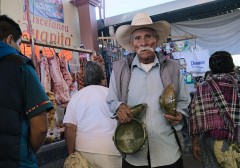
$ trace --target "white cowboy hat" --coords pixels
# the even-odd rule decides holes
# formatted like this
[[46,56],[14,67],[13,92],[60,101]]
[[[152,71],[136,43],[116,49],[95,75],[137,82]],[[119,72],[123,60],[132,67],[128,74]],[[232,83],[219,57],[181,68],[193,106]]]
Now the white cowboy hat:
[[125,49],[129,51],[132,51],[130,44],[130,37],[133,32],[138,29],[143,28],[151,28],[155,30],[159,36],[159,39],[158,44],[162,44],[167,41],[167,39],[170,33],[170,27],[171,27],[169,23],[165,21],[152,22],[152,20],[148,14],[144,13],[139,13],[135,15],[131,23],[131,25],[123,25],[119,27],[116,31],[116,38],[119,44]]

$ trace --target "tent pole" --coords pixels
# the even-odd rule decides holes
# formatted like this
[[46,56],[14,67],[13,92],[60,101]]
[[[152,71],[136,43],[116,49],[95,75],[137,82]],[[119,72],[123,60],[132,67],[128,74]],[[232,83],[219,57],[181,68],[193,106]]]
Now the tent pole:
[[27,31],[30,37],[31,49],[31,58],[34,64],[36,71],[38,75],[39,78],[40,76],[40,71],[37,65],[37,59],[35,53],[34,44],[34,40],[32,27],[30,15],[29,0],[24,0],[25,4],[25,11],[27,18],[28,23],[27,26]]

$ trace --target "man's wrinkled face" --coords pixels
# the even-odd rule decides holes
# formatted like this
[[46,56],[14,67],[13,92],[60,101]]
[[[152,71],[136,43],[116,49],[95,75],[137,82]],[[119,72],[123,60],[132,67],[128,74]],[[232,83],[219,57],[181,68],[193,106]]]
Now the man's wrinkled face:
[[143,60],[148,59],[156,57],[155,56],[154,52],[158,41],[158,37],[155,36],[154,30],[153,30],[149,28],[140,28],[142,29],[135,30],[131,35],[131,37],[130,44],[133,50],[134,51],[136,52],[140,60],[140,63],[142,59]]

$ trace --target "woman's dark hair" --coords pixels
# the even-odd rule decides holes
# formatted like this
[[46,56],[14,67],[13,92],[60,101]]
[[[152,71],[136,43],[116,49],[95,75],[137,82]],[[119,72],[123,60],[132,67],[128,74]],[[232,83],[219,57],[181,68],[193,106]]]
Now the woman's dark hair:
[[12,35],[15,42],[20,38],[22,34],[19,24],[17,24],[14,20],[10,18],[6,15],[0,15],[0,40],[2,40],[9,36],[10,35]]
[[105,78],[103,68],[104,67],[100,64],[96,62],[90,61],[88,61],[85,66],[84,71],[84,84],[85,86],[94,85],[101,85],[103,79],[104,80]]
[[214,53],[213,53],[210,58],[209,61],[209,66],[211,70],[211,71],[213,74],[222,73],[226,73],[233,72],[234,70],[234,65],[233,60],[231,54],[226,51],[218,51]]

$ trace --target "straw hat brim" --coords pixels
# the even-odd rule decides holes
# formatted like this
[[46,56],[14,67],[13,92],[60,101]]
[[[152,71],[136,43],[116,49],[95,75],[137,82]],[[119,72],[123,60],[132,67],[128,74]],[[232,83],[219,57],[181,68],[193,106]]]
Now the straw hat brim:
[[167,41],[167,39],[170,33],[170,27],[171,27],[169,23],[165,21],[159,21],[151,24],[139,25],[123,25],[119,27],[116,31],[116,38],[121,47],[129,51],[132,51],[130,44],[130,37],[133,32],[138,29],[143,28],[151,28],[155,30],[159,36],[159,39],[158,44],[162,44]]

